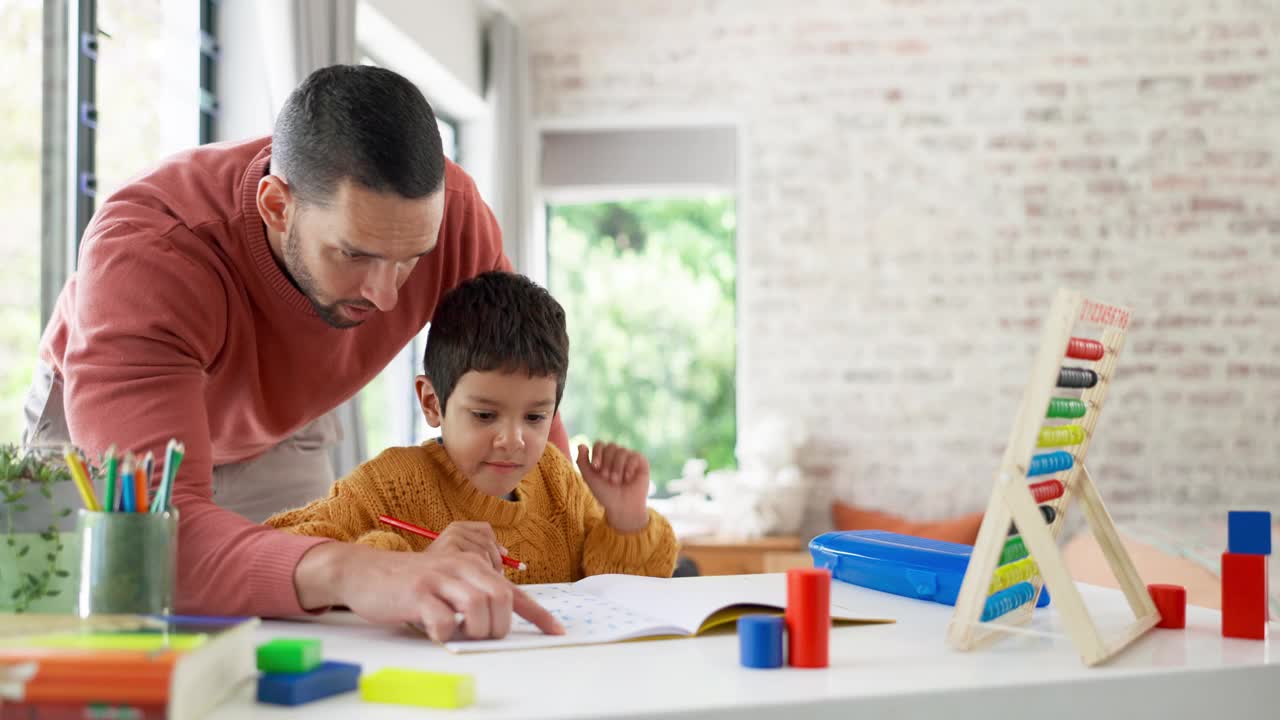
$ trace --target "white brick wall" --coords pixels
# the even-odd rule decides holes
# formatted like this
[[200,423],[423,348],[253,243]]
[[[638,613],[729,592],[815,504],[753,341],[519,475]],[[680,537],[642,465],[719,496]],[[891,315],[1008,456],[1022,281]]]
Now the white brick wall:
[[747,424],[759,410],[791,413],[816,436],[808,466],[834,494],[871,506],[932,518],[983,507],[1038,340],[1039,321],[1056,286],[1068,285],[1134,309],[1136,322],[1089,463],[1117,520],[1189,521],[1235,508],[1280,508],[1280,5],[1262,0],[1080,0],[685,1],[569,2],[518,0],[531,50],[535,113],[543,119],[703,112],[740,114],[749,128],[750,177],[741,207],[749,231],[740,244],[741,331],[752,356],[739,377]]

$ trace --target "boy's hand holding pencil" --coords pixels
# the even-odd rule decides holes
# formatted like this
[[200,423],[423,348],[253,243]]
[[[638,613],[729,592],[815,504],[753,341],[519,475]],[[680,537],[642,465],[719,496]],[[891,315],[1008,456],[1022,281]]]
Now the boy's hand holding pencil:
[[596,442],[589,453],[586,445],[578,445],[577,464],[588,487],[606,511],[606,520],[613,529],[622,533],[632,533],[642,531],[648,523],[647,498],[649,491],[649,466],[646,458],[640,453],[612,443]]
[[379,516],[379,522],[428,538],[432,541],[425,552],[434,552],[438,554],[451,551],[458,552],[470,552],[486,558],[493,562],[495,570],[501,572],[504,565],[513,569],[523,571],[527,569],[526,564],[508,556],[506,549],[499,546],[492,528],[488,523],[480,521],[456,521],[448,526],[442,534],[384,514]]
[[503,557],[507,552],[506,548],[501,547],[490,524],[483,521],[453,521],[427,547],[425,552],[437,553],[446,552],[471,552],[486,558],[492,563],[495,570],[501,572],[504,567]]

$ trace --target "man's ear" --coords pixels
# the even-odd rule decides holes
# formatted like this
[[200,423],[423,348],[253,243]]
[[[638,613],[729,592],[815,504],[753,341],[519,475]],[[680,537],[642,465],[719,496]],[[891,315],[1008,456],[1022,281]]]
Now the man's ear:
[[443,414],[438,397],[430,380],[424,375],[417,375],[415,379],[415,387],[422,411],[427,422],[431,427],[436,428],[441,426]]
[[256,201],[259,212],[265,225],[273,231],[282,234],[286,233],[294,208],[294,204],[289,185],[283,178],[275,175],[267,174],[259,182],[257,190]]

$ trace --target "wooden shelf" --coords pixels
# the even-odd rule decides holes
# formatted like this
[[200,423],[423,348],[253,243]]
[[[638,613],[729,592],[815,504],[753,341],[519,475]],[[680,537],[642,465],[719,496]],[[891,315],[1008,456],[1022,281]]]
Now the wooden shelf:
[[696,563],[700,575],[722,575],[782,572],[790,568],[812,566],[812,560],[807,550],[807,542],[798,536],[780,536],[749,539],[722,537],[693,537],[682,540],[680,553]]

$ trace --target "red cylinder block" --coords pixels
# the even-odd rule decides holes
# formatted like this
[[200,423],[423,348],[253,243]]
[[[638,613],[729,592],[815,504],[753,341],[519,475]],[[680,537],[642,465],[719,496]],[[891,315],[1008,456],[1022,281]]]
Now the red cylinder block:
[[829,570],[820,568],[798,568],[787,571],[787,605],[785,614],[788,640],[788,663],[793,667],[816,668],[827,667],[830,624],[830,598],[831,574]]
[[1186,590],[1183,586],[1168,584],[1148,584],[1148,590],[1158,611],[1161,615],[1161,620],[1156,626],[1162,628],[1180,629],[1185,628],[1186,602]]

